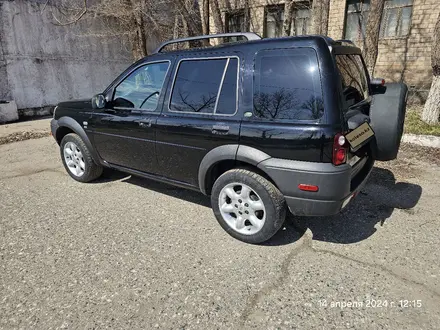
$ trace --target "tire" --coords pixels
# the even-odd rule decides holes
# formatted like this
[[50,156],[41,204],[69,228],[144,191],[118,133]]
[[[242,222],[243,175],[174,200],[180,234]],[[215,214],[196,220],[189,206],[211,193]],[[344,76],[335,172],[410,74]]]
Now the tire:
[[407,90],[407,86],[403,83],[392,83],[386,85],[383,94],[374,94],[370,110],[370,117],[371,125],[375,134],[375,139],[373,140],[372,147],[373,158],[382,161],[394,160],[397,156],[403,131],[406,110]]
[[[226,172],[219,177],[214,184],[211,195],[211,200],[212,208],[217,220],[222,227],[228,234],[237,239],[247,243],[256,244],[264,242],[268,240],[280,229],[284,222],[286,217],[286,203],[283,195],[274,184],[262,176],[252,171],[245,169],[233,169]],[[221,211],[219,200],[224,207]],[[232,195],[234,199],[228,196]],[[228,188],[232,188],[233,192]],[[227,209],[226,213],[223,209]],[[242,218],[237,218],[241,215]]]
[[[89,150],[81,138],[77,134],[71,133],[64,136],[60,144],[60,153],[63,164],[67,172],[74,180],[86,183],[94,180],[100,177],[103,171],[103,167],[95,163],[91,155]],[[74,154],[69,154],[69,150],[72,151],[75,149]],[[80,168],[79,172],[74,173],[76,168]],[[68,160],[71,167],[67,164]]]

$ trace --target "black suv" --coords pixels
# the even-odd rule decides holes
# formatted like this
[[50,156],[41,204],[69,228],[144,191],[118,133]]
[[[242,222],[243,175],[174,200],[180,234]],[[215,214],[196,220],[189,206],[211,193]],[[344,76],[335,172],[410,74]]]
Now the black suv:
[[[380,79],[370,79],[359,49],[350,43],[319,36],[310,36],[264,39],[252,33],[238,33],[205,36],[173,40],[165,43],[153,54],[133,64],[116,79],[103,93],[86,100],[63,102],[56,107],[51,125],[52,134],[60,146],[62,161],[69,175],[77,181],[86,182],[97,179],[106,167],[196,190],[211,196],[212,207],[219,224],[233,237],[249,243],[260,243],[272,237],[282,225],[288,208],[295,215],[310,216],[335,214],[342,210],[359,191],[368,178],[375,160],[388,160],[396,158],[403,129],[407,89],[404,84],[386,84]],[[163,52],[164,46],[182,41],[194,44],[195,40],[231,37],[248,39],[212,47]]]

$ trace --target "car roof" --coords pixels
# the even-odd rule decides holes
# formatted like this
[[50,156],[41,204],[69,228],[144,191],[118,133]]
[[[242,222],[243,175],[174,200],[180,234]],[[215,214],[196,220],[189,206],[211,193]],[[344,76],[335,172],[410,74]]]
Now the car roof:
[[147,60],[158,59],[172,55],[177,56],[182,56],[204,54],[226,52],[247,52],[251,50],[256,50],[264,48],[274,49],[279,48],[304,47],[317,46],[319,45],[329,47],[335,47],[340,46],[356,48],[352,42],[348,40],[334,40],[330,37],[318,35],[305,35],[303,36],[295,36],[276,38],[266,38],[257,40],[243,41],[225,43],[218,45],[206,47],[199,47],[180,50],[173,50],[156,52],[146,58]]

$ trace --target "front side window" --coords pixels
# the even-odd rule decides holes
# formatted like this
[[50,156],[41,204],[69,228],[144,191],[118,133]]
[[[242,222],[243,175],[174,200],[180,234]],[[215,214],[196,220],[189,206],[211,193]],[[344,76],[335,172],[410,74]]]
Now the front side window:
[[407,36],[409,33],[411,21],[413,2],[412,0],[386,0],[385,3],[380,32],[382,37],[400,37]]
[[274,38],[281,37],[283,34],[284,11],[284,5],[278,5],[274,6],[269,6],[265,8],[266,12],[265,19],[265,36],[269,38]]
[[347,8],[345,30],[345,38],[352,40],[363,39],[365,36],[366,28],[370,6],[370,0],[348,0],[347,4]]
[[268,50],[259,52],[256,57],[254,76],[254,113],[256,117],[272,120],[318,120],[323,116],[324,110],[317,57],[313,49],[300,48],[302,49],[278,50]]
[[180,63],[176,76],[170,103],[170,110],[174,112],[197,113],[213,114],[230,115],[236,113],[237,87],[238,59],[234,58],[223,58],[221,59],[213,59],[185,60]]
[[336,55],[336,63],[341,76],[344,100],[348,106],[355,104],[364,100],[368,97],[369,93],[368,86],[368,82],[365,70],[360,55]]
[[157,107],[158,101],[169,66],[169,61],[166,62],[152,63],[140,67],[134,71],[128,76],[116,87],[113,99],[113,106],[117,108],[130,108],[154,111]]

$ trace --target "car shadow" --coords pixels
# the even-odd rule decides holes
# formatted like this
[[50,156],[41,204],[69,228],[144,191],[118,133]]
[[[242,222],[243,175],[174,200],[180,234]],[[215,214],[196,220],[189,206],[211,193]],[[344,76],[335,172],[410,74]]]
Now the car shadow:
[[[395,208],[405,210],[410,213],[412,208],[418,203],[422,192],[420,185],[404,182],[397,182],[393,173],[387,169],[374,167],[367,184],[353,201],[339,214],[326,217],[297,217],[289,214],[283,227],[274,237],[263,245],[274,246],[294,243],[301,237],[308,228],[312,231],[314,240],[345,244],[355,243],[366,239],[375,233],[377,224],[383,225],[386,220],[391,216]],[[210,198],[198,192],[177,187],[147,179],[130,175],[114,170],[105,170],[103,177],[95,182],[106,182],[119,180],[164,194],[206,207],[210,207]]]
[[163,194],[189,202],[201,205],[206,207],[210,207],[210,198],[199,192],[174,186],[153,180],[132,175],[111,169],[104,169],[104,172],[101,178],[92,182],[97,183],[102,183],[115,181],[119,181],[131,184]]
[[[389,219],[395,209],[401,209],[411,214],[413,209],[420,199],[422,192],[422,187],[416,184],[405,182],[396,182],[395,176],[390,170],[376,167],[374,167],[368,182],[358,195],[347,207],[347,208],[337,215],[325,217],[297,217],[290,215],[286,221],[294,228],[301,232],[309,228],[313,234],[313,239],[316,240],[342,244],[346,244],[355,243],[366,239],[375,233],[377,223],[381,226]],[[280,243],[283,244],[282,237]]]

